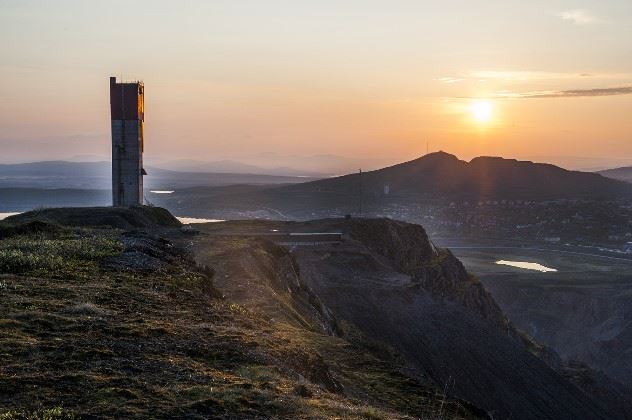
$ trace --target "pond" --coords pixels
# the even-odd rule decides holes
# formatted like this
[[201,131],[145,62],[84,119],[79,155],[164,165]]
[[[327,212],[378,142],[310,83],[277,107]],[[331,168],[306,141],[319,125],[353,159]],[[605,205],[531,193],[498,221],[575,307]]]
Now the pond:
[[4,213],[0,212],[0,220],[2,220],[10,216],[19,214],[21,213],[13,212],[6,212]]
[[[201,223],[211,223],[222,222],[226,220],[216,219],[199,218],[187,217],[176,217],[180,222],[184,224]],[[0,221],[10,216],[20,214],[19,212],[0,212]]]
[[538,263],[531,262],[517,261],[500,260],[495,263],[499,265],[504,265],[518,268],[537,271],[542,272],[557,272],[558,270],[553,268],[547,267]]
[[197,218],[189,217],[176,217],[180,222],[184,224],[203,223],[212,223],[223,222],[226,220],[216,219]]

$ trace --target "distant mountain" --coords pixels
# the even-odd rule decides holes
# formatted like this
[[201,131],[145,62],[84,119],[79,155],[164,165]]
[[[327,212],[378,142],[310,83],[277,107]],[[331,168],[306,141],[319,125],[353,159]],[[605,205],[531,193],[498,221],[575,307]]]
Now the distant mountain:
[[619,180],[621,181],[632,182],[632,165],[627,167],[623,167],[605,170],[597,172],[605,177]]
[[261,175],[286,176],[299,176],[316,177],[320,178],[328,175],[307,170],[301,170],[286,166],[280,166],[272,168],[266,168],[237,161],[231,160],[223,160],[210,162],[206,162],[189,159],[181,159],[161,163],[155,166],[169,170],[184,172],[228,173],[252,174]]
[[282,168],[286,167],[295,168],[312,173],[339,175],[355,172],[360,168],[367,170],[372,170],[381,168],[394,161],[391,158],[379,156],[375,158],[359,157],[350,157],[331,154],[315,154],[311,155],[289,154],[285,154],[269,152],[251,155],[243,155],[236,159],[240,162],[261,167],[270,168]]
[[[57,161],[43,161],[39,162],[12,164],[0,164],[0,188],[36,188],[49,189],[53,188],[90,189],[111,189],[111,162],[79,162]],[[147,189],[169,189],[205,186],[220,186],[238,184],[288,184],[313,180],[318,178],[290,176],[262,175],[249,173],[211,172],[184,172],[148,167],[148,174],[145,178],[145,185]]]
[[72,162],[104,162],[109,160],[109,157],[101,155],[89,154],[82,154],[78,155],[74,155],[68,159],[62,159],[64,160]]
[[31,177],[46,176],[67,176],[104,175],[108,174],[111,169],[110,163],[105,161],[95,162],[80,162],[58,161],[39,161],[37,162],[11,164],[0,164],[0,176],[27,176]]
[[470,199],[474,200],[501,199],[543,200],[584,198],[589,199],[612,199],[624,196],[632,197],[632,185],[605,177],[600,174],[566,170],[553,165],[493,157],[477,157],[468,162],[459,160],[456,156],[443,152],[429,154],[417,159],[382,169],[363,173],[361,178],[357,173],[283,188],[287,192],[334,194],[342,196],[357,195],[362,189],[362,195],[368,198],[387,195],[394,196],[417,196],[431,198]]
[[70,188],[93,189],[111,189],[111,163],[102,161],[97,162],[42,161],[36,162],[13,164],[0,164],[0,187],[25,188]]

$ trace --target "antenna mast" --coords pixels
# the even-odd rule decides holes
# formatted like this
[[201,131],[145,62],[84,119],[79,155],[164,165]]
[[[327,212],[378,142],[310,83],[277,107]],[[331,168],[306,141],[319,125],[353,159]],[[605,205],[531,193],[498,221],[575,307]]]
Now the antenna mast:
[[359,212],[361,218],[362,216],[363,211],[362,206],[362,170],[360,167],[359,172]]

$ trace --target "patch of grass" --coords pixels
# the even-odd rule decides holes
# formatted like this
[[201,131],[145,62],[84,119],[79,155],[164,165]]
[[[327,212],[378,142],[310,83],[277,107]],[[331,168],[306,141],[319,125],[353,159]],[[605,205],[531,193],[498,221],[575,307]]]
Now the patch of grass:
[[210,395],[202,399],[189,404],[188,408],[201,414],[212,414],[216,415],[221,413],[233,418],[252,418],[259,417],[262,413],[266,413],[266,416],[276,417],[293,418],[292,414],[297,408],[294,401],[275,392],[267,390],[254,388],[245,384],[237,384],[231,387],[214,389]]
[[236,371],[237,375],[246,379],[250,382],[259,384],[264,383],[270,383],[278,380],[280,375],[278,368],[271,366],[267,366],[247,365],[239,367]]
[[62,257],[58,255],[48,254],[39,254],[31,252],[8,248],[9,249],[0,249],[0,272],[7,273],[19,274],[42,271],[55,271],[61,269],[66,263]]
[[66,411],[61,407],[52,407],[54,408],[43,409],[35,411],[29,412],[12,410],[4,412],[0,412],[0,420],[66,420],[75,419],[76,417],[73,413]]
[[93,235],[82,233],[78,235],[56,238],[50,238],[38,236],[21,236],[7,239],[0,241],[0,273],[43,275],[58,272],[65,274],[76,274],[77,270],[82,271],[96,268],[96,264],[103,259],[120,254],[123,250],[123,245],[114,235]]

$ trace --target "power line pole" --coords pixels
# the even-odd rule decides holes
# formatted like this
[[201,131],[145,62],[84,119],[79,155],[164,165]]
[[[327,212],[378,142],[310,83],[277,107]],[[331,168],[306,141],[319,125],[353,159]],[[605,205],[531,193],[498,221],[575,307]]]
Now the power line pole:
[[362,216],[363,211],[362,206],[362,170],[360,167],[359,172],[359,212],[361,218]]

